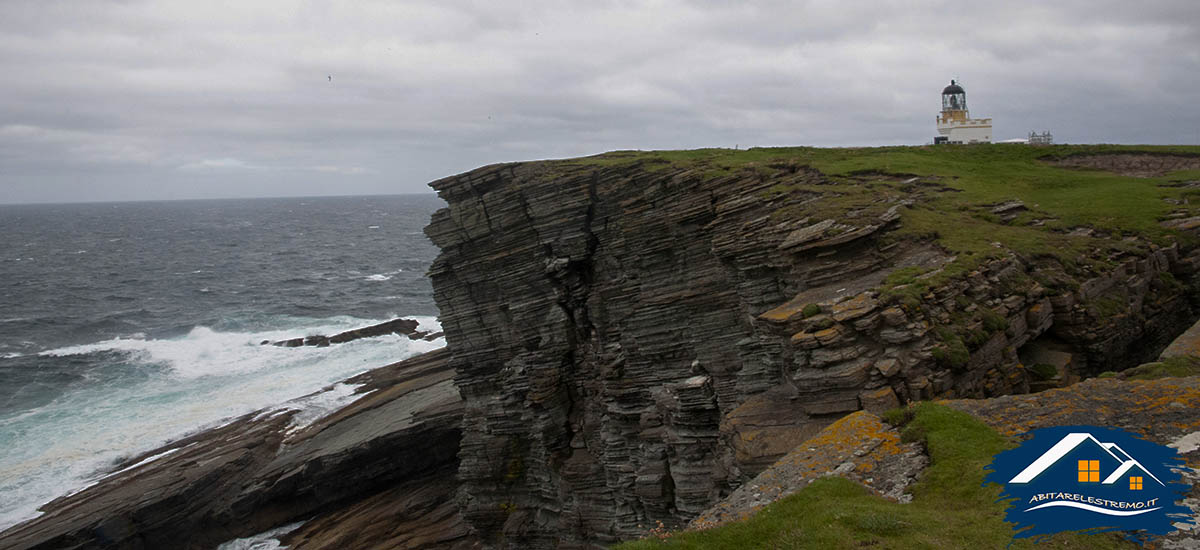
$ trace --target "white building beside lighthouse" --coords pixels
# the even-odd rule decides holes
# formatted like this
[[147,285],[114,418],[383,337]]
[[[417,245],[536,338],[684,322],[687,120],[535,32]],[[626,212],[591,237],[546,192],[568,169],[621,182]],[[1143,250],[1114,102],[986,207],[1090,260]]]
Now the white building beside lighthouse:
[[934,138],[934,144],[945,143],[957,144],[980,143],[992,143],[992,118],[971,119],[967,107],[965,90],[952,79],[949,85],[942,90],[942,111],[937,117],[937,129],[940,135]]

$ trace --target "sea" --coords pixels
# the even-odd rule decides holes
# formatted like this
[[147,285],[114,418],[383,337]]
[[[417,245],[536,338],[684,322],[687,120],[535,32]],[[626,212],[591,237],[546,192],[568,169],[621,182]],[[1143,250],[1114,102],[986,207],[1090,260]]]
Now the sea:
[[262,341],[341,332],[401,317],[418,319],[423,330],[438,330],[437,313],[426,271],[438,251],[421,232],[433,212],[444,205],[433,195],[25,205],[0,205],[0,530],[38,515],[38,506],[96,483],[124,461],[170,441],[265,407],[301,409],[298,419],[312,419],[353,399],[353,388],[337,382],[356,374],[443,346],[445,341],[413,341],[401,336],[370,338],[322,348],[261,346]]

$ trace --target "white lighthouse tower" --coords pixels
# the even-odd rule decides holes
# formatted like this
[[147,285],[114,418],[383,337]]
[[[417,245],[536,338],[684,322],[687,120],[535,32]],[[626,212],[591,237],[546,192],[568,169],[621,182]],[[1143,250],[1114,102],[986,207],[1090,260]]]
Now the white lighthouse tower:
[[942,90],[942,109],[940,114],[937,118],[937,129],[940,135],[934,138],[934,144],[943,143],[959,144],[976,143],[990,143],[992,139],[992,118],[971,119],[967,107],[965,90],[952,79],[949,85]]

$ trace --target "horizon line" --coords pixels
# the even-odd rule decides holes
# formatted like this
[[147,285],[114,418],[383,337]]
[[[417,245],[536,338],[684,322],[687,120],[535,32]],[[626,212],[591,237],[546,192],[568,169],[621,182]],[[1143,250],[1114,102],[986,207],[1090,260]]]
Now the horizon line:
[[282,195],[241,197],[237,196],[221,197],[202,197],[155,199],[106,199],[69,201],[0,202],[0,208],[11,206],[66,205],[111,204],[165,202],[212,201],[260,200],[275,199],[310,199],[364,197],[382,197],[416,195],[427,195],[438,196],[435,191],[430,190],[426,192],[347,194],[313,195]]

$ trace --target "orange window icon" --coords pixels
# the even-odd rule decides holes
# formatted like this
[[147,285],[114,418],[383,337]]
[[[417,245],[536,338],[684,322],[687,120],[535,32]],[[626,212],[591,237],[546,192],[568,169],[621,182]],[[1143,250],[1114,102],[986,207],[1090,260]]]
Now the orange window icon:
[[1078,481],[1082,483],[1096,482],[1100,482],[1099,465],[1099,460],[1078,460]]
[[1143,490],[1143,477],[1139,476],[1132,476],[1129,478],[1130,484],[1130,490]]

